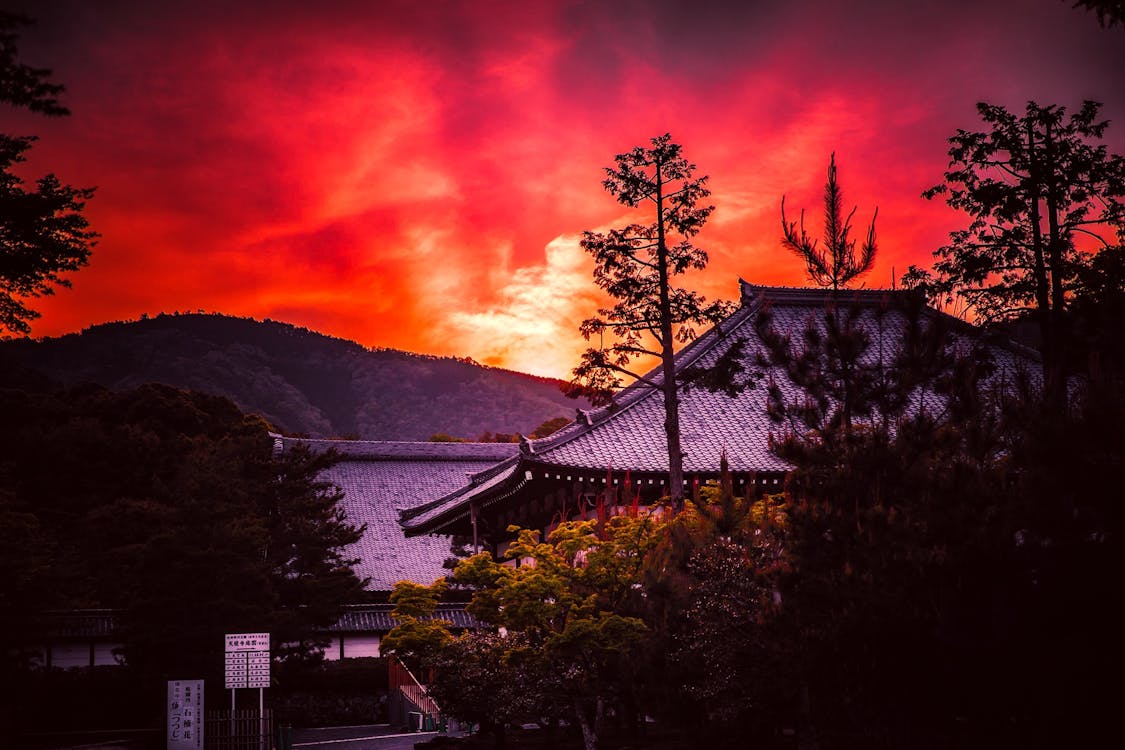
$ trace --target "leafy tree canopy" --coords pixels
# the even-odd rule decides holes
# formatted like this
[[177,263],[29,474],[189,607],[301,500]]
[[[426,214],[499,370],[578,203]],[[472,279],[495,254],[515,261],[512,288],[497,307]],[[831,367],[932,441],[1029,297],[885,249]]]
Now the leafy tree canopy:
[[571,423],[573,420],[560,416],[545,421],[533,430],[528,437],[536,439],[548,436],[556,432]]
[[[36,138],[28,136],[17,137],[0,133],[0,330],[26,334],[31,330],[28,322],[39,315],[24,302],[28,298],[51,294],[55,286],[69,286],[69,281],[61,275],[85,266],[97,234],[88,229],[88,222],[82,214],[85,204],[93,195],[93,188],[76,188],[63,184],[51,173],[39,179],[34,190],[25,190],[23,181],[13,173],[13,167],[25,159],[24,155]],[[49,115],[65,115],[69,112],[57,102],[64,87],[48,82],[49,70],[30,67],[18,61],[18,29],[30,22],[22,16],[0,11],[0,102]]]
[[[637,688],[636,657],[646,646],[649,630],[640,617],[643,608],[641,579],[645,559],[658,542],[663,523],[654,517],[615,517],[604,523],[570,522],[558,526],[544,542],[535,531],[513,527],[516,538],[506,551],[507,564],[483,552],[460,562],[453,574],[453,585],[472,594],[469,611],[482,621],[504,631],[503,639],[486,633],[468,633],[451,640],[445,628],[419,621],[445,589],[442,581],[427,589],[404,583],[395,588],[396,609],[407,620],[388,635],[383,644],[420,659],[420,663],[437,669],[432,689],[439,701],[461,718],[479,720],[496,733],[498,744],[503,742],[503,725],[509,721],[568,716],[581,727],[587,750],[597,750],[610,703],[632,695]],[[472,681],[487,677],[493,689],[483,691]]]
[[[89,386],[56,393],[0,390],[0,410],[13,419],[0,438],[0,511],[16,523],[23,545],[40,544],[40,551],[17,568],[18,596],[4,598],[3,621],[19,623],[47,608],[108,607],[121,610],[127,664],[145,674],[222,674],[222,637],[225,632],[269,631],[277,643],[307,644],[312,630],[334,623],[342,604],[362,600],[365,591],[343,549],[360,538],[361,529],[349,523],[338,503],[340,490],[316,478],[336,457],[297,449],[275,457],[265,423],[244,415],[225,399],[153,385],[120,394]],[[5,647],[27,645],[5,638]]]
[[1125,3],[1121,0],[1077,0],[1072,7],[1095,12],[1100,25],[1105,28],[1111,28],[1119,24],[1125,25]]
[[969,227],[951,233],[951,243],[936,250],[933,272],[911,266],[903,283],[921,290],[935,303],[959,304],[983,323],[1029,316],[1039,325],[1047,405],[1062,408],[1068,341],[1066,311],[1070,300],[1081,291],[1085,270],[1100,250],[1125,241],[1125,158],[1109,154],[1100,141],[1109,123],[1099,118],[1100,104],[1089,100],[1068,116],[1065,107],[1029,102],[1022,116],[986,102],[976,107],[988,130],[959,132],[950,139],[950,163],[944,182],[922,193],[928,199],[943,195],[948,204],[969,214]]
[[57,97],[65,90],[62,85],[49,82],[50,70],[28,66],[18,60],[18,29],[31,23],[30,19],[22,15],[0,10],[0,100],[19,107],[25,107],[32,111],[51,116],[68,115],[69,111],[57,101]]

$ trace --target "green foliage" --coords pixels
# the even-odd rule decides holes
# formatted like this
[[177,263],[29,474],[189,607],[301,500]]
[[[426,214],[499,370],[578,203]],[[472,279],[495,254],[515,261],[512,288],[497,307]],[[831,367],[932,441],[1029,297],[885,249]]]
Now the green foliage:
[[790,430],[827,432],[837,429],[851,429],[853,419],[868,415],[873,407],[878,363],[867,362],[865,357],[872,338],[861,321],[866,311],[859,305],[850,305],[842,310],[834,305],[826,305],[823,315],[808,321],[799,344],[794,344],[789,334],[777,331],[772,324],[772,315],[765,310],[756,317],[755,323],[770,358],[761,364],[782,365],[789,379],[799,387],[806,398],[794,403],[785,402],[781,387],[775,382],[770,382],[768,408],[774,422],[785,422]]
[[520,440],[520,433],[507,433],[486,431],[477,437],[476,442],[485,443],[518,443]]
[[427,439],[428,442],[450,443],[467,442],[465,439],[455,437],[446,433],[441,432],[430,435]]
[[504,731],[508,725],[538,721],[551,714],[552,708],[546,697],[560,689],[560,676],[552,672],[550,664],[531,648],[525,635],[518,633],[501,634],[487,631],[469,631],[455,638],[430,658],[426,664],[434,669],[437,676],[429,691],[444,712],[463,721],[479,724],[482,731],[494,733],[498,744],[503,744]]
[[[97,237],[82,214],[85,204],[93,195],[93,188],[76,188],[63,184],[51,173],[39,179],[34,190],[28,191],[11,169],[25,159],[24,155],[36,138],[0,134],[0,330],[26,334],[31,330],[28,321],[40,316],[26,304],[27,298],[52,294],[55,286],[69,286],[69,280],[60,275],[84,266]],[[48,82],[49,70],[33,68],[18,62],[18,28],[31,22],[19,15],[0,10],[0,102],[49,115],[65,115],[69,112],[57,102],[56,96],[62,92],[62,87]]]
[[[887,365],[886,375],[865,380],[873,398],[869,417],[848,427],[843,420],[810,420],[820,428],[793,432],[775,448],[797,467],[788,480],[784,556],[786,569],[775,581],[779,604],[761,627],[727,639],[735,651],[764,645],[755,658],[736,658],[736,662],[770,669],[759,678],[781,692],[733,705],[743,721],[758,723],[770,714],[785,718],[806,740],[815,734],[823,747],[997,745],[1037,741],[1053,747],[1104,731],[1105,698],[1093,690],[1058,688],[1107,680],[1121,662],[1115,636],[1102,624],[1121,599],[1095,583],[1104,572],[1121,565],[1120,514],[1106,490],[1122,452],[1110,424],[1125,404],[1117,372],[1102,373],[1071,403],[1075,416],[1047,414],[1037,407],[1035,392],[1012,380],[997,390],[985,384],[992,366],[984,350],[973,346],[951,357],[943,318],[914,319],[908,314],[904,352]],[[942,414],[907,408],[902,394],[914,388],[941,394],[946,405]],[[736,550],[719,550],[701,581],[713,580],[738,561]],[[782,357],[796,383],[809,372],[834,368],[811,361],[798,365]],[[746,578],[734,577],[722,590],[747,594]]]
[[[758,357],[761,367],[780,367],[788,381],[799,388],[800,398],[786,399],[784,384],[771,379],[768,385],[767,411],[771,419],[783,427],[781,441],[834,440],[857,424],[877,423],[884,428],[900,418],[912,403],[924,410],[926,392],[948,383],[946,376],[951,367],[949,322],[944,318],[926,313],[920,295],[891,294],[879,306],[866,306],[859,302],[829,301],[822,312],[809,319],[796,342],[792,333],[776,329],[770,310],[762,310],[753,322],[765,347]],[[881,342],[891,335],[902,342],[894,354],[884,353]],[[901,331],[891,332],[892,312],[902,313]],[[976,359],[985,359],[986,351],[978,347],[971,352]]]
[[316,727],[367,724],[387,721],[385,700],[388,688],[387,678],[388,670],[386,658],[365,657],[312,663],[292,662],[282,664],[276,669],[277,685],[272,692],[272,706],[279,722],[297,727]]
[[[503,629],[514,638],[501,642],[463,642],[460,647],[480,649],[482,660],[513,670],[509,679],[539,688],[528,692],[528,699],[548,716],[565,710],[581,725],[588,749],[597,746],[609,701],[625,699],[635,689],[633,664],[646,645],[649,630],[641,619],[641,578],[645,558],[659,538],[661,522],[653,518],[614,517],[600,526],[593,521],[561,523],[544,542],[534,530],[511,528],[516,535],[505,556],[520,563],[517,567],[494,560],[485,552],[461,562],[454,573],[454,583],[473,592],[469,610],[481,620]],[[446,672],[438,672],[437,684],[446,679]],[[503,647],[502,659],[495,650]]]
[[791,682],[783,666],[787,658],[787,633],[773,625],[779,607],[775,595],[789,567],[786,543],[787,511],[784,496],[754,494],[736,495],[724,459],[719,483],[702,487],[682,511],[666,526],[657,545],[648,553],[644,566],[645,620],[653,626],[653,646],[641,668],[646,675],[645,709],[689,730],[708,746],[723,746],[737,724],[742,738],[748,724],[781,723],[785,712],[784,690]]
[[438,603],[448,587],[448,583],[443,579],[439,579],[430,586],[424,586],[408,581],[399,581],[390,595],[390,602],[395,605],[390,614],[399,622],[381,641],[381,649],[383,653],[394,655],[411,669],[419,669],[427,659],[439,651],[452,639],[449,623],[433,617]]
[[[1023,744],[1033,737],[1046,746],[1065,744],[1104,732],[1105,697],[1082,687],[1108,680],[1122,662],[1116,636],[1103,624],[1122,599],[1096,582],[1104,572],[1121,565],[1120,516],[1106,492],[1109,467],[1120,460],[1120,449],[1102,442],[1109,434],[1088,416],[1069,423],[1049,421],[1031,404],[1005,414],[987,402],[947,424],[920,417],[900,421],[893,435],[879,429],[857,430],[834,444],[806,445],[792,481],[787,546],[794,572],[783,579],[776,629],[789,635],[790,671],[799,677],[810,701],[801,722],[815,727],[827,746],[930,746]],[[1098,412],[1112,420],[1120,411],[1120,397],[1113,408],[1101,401]]]
[[442,596],[448,587],[448,583],[443,579],[439,579],[430,586],[425,586],[409,581],[401,581],[397,582],[390,596],[390,601],[394,606],[391,614],[395,619],[429,617],[433,615]]
[[850,238],[851,220],[855,212],[855,207],[845,218],[842,213],[842,194],[836,180],[837,173],[834,152],[831,157],[825,192],[825,215],[823,247],[818,248],[818,241],[809,237],[804,227],[804,210],[801,211],[799,233],[796,222],[787,221],[785,213],[785,200],[783,195],[781,209],[784,246],[791,250],[805,262],[809,278],[816,284],[837,291],[868,271],[872,268],[877,250],[875,238],[875,221],[878,211],[877,207],[858,255],[856,251],[856,240]]
[[528,437],[535,439],[546,437],[569,425],[573,420],[560,416],[545,421],[533,430]]

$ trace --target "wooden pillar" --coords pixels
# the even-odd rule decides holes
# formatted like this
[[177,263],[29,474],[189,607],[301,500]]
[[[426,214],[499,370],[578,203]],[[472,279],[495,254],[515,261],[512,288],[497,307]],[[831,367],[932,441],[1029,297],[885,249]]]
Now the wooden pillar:
[[474,554],[479,554],[480,550],[480,546],[478,530],[478,517],[479,511],[477,503],[475,501],[471,501],[470,506],[470,513],[472,528]]

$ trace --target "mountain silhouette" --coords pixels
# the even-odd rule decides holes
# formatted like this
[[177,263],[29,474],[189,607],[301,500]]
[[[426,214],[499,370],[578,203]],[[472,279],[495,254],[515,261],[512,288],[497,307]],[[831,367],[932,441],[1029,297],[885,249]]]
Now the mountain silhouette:
[[314,437],[350,437],[372,440],[425,440],[438,433],[469,439],[487,433],[527,434],[548,419],[573,415],[575,408],[589,405],[566,398],[560,390],[561,381],[481,365],[468,358],[438,357],[387,349],[368,349],[359,344],[284,323],[212,314],[170,314],[93,326],[79,333],[41,340],[19,339],[0,342],[0,356],[16,367],[38,372],[61,384],[96,383],[115,390],[156,382],[228,397],[244,411],[259,414],[283,432]]

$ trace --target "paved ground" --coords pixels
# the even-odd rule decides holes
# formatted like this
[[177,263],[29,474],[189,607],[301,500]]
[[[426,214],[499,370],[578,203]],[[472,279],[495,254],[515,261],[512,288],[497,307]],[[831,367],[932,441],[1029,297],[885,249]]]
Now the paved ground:
[[[401,729],[393,728],[386,724],[374,725],[293,730],[292,745],[293,750],[412,750],[415,743],[430,739],[438,732],[421,732],[403,733]],[[57,750],[136,750],[144,745],[142,741],[131,742],[108,741],[68,746]],[[0,748],[8,747],[0,741]]]
[[399,729],[393,729],[388,725],[369,725],[363,726],[294,730],[292,750],[411,750],[415,743],[435,737],[436,732],[422,732],[404,733]]

